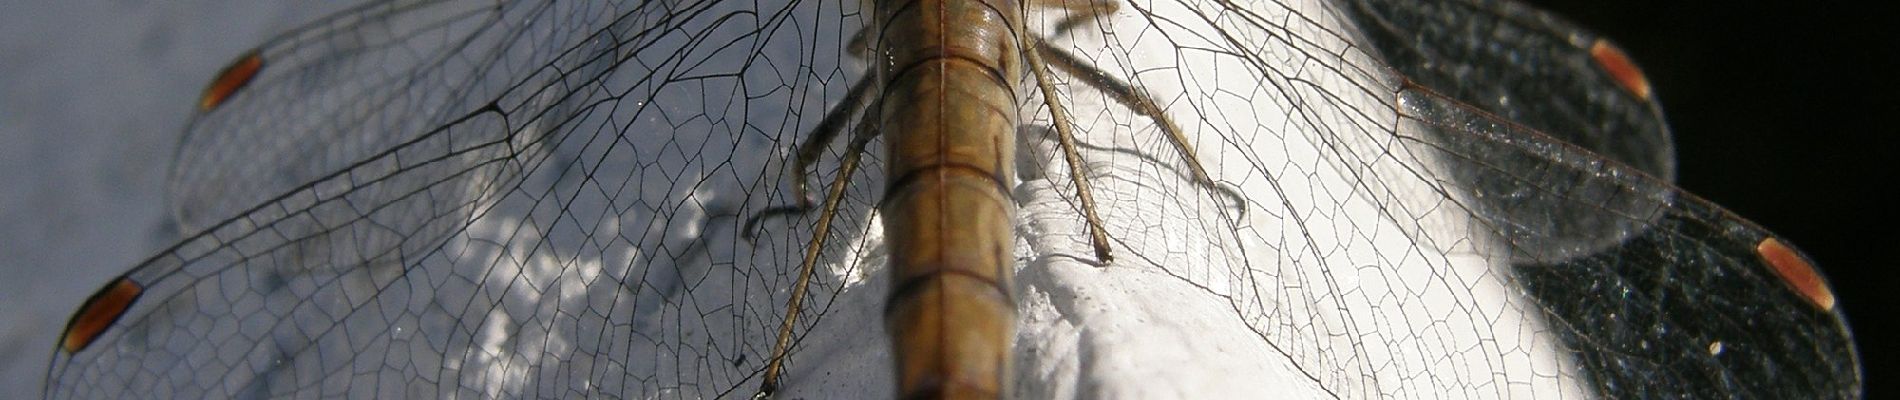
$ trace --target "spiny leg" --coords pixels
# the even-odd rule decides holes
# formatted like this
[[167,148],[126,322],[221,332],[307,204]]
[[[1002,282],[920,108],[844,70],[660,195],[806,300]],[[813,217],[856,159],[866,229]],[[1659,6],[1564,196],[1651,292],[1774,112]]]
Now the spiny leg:
[[[786,307],[786,318],[781,324],[759,392],[754,394],[753,399],[768,399],[778,388],[784,360],[789,350],[792,334],[820,252],[850,176],[854,173],[863,153],[876,132],[870,128],[872,113],[863,114],[841,161],[842,165],[830,188],[818,222]],[[788,170],[797,204],[766,209],[749,218],[742,230],[742,236],[749,241],[755,238],[757,224],[768,218],[807,213],[811,208],[807,176],[804,172],[813,165],[822,154],[824,148],[836,138],[846,120],[862,109],[876,109],[876,102],[866,108],[861,108],[872,89],[871,71],[867,70],[860,81],[851,86],[843,100],[827,113],[805,141],[797,146],[793,168]],[[849,42],[847,52],[861,59],[870,51],[866,30],[859,30]]]
[[[1108,240],[1102,223],[1096,212],[1096,203],[1092,195],[1092,187],[1083,168],[1083,160],[1077,148],[1076,141],[1067,111],[1059,99],[1046,65],[1036,50],[1024,51],[1028,68],[1034,75],[1045,104],[1050,110],[1053,123],[1081,203],[1081,207],[1088,225],[1092,246],[1098,261],[1105,264],[1112,261]],[[1024,29],[1017,29],[1021,32],[1020,42],[1042,42]],[[1066,18],[1064,23],[1074,20],[1076,17]]]
[[1036,53],[1043,57],[1048,63],[1074,76],[1093,87],[1111,95],[1116,101],[1153,120],[1169,137],[1176,150],[1186,161],[1196,183],[1230,198],[1239,210],[1240,216],[1244,219],[1246,209],[1244,196],[1229,188],[1218,185],[1210,178],[1185,135],[1149,95],[1139,89],[1108,74],[1067,52],[1049,45],[1046,41],[1037,40],[1033,44]]
[[869,70],[865,77],[851,87],[843,101],[830,110],[806,140],[798,145],[795,151],[796,155],[793,165],[787,172],[791,180],[796,203],[792,205],[767,208],[748,218],[741,231],[742,238],[749,242],[756,238],[758,224],[769,218],[802,214],[810,211],[813,207],[809,196],[808,179],[805,171],[815,164],[825,148],[834,140],[846,121],[858,111],[872,87]]
[[[868,143],[878,134],[871,126],[874,113],[866,111],[859,122],[858,127],[847,146],[840,168],[829,189],[817,224],[796,278],[791,295],[787,302],[785,318],[779,329],[760,390],[753,398],[758,399],[768,398],[777,390],[784,361],[793,337],[792,331],[795,326],[819,255],[822,249],[832,221],[841,202],[850,177],[854,172]],[[873,102],[868,109],[875,110],[879,108],[879,102]]]

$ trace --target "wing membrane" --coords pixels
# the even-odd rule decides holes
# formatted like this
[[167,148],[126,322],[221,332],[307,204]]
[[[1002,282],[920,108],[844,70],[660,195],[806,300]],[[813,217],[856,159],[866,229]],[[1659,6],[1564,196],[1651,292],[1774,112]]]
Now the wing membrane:
[[[366,5],[281,36],[259,48],[266,65],[249,87],[194,121],[182,142],[171,185],[181,227],[197,233],[125,274],[146,293],[88,348],[56,354],[47,388],[51,397],[233,397],[315,395],[704,398],[746,395],[756,386],[813,218],[771,220],[753,243],[739,240],[744,219],[764,208],[796,201],[784,183],[785,155],[861,76],[846,46],[864,22],[855,2],[670,2],[406,2]],[[1429,47],[1403,47],[1412,32],[1459,32],[1460,24],[1517,24],[1531,31],[1569,33],[1491,3],[1461,9],[1472,19],[1439,25],[1386,15],[1375,29],[1364,15],[1424,9],[1376,2],[1324,3],[1129,1],[1118,12],[1065,35],[1052,32],[1063,10],[1031,12],[1031,29],[1154,98],[1180,126],[1219,185],[1244,195],[1240,205],[1195,182],[1166,134],[1091,83],[1065,76],[1060,93],[1079,129],[1118,261],[1093,266],[1067,173],[1047,139],[1048,113],[1025,91],[1019,205],[1018,394],[1025,397],[1188,396],[1224,391],[1354,398],[1443,394],[1455,397],[1739,395],[1854,396],[1860,383],[1840,311],[1810,306],[1750,251],[1769,234],[1655,178],[1590,152],[1630,161],[1655,157],[1592,144],[1668,140],[1653,106],[1550,95],[1559,112],[1472,100],[1479,79],[1511,72],[1443,76],[1412,65],[1509,72],[1482,58],[1450,63]],[[875,171],[853,181],[800,330],[785,390],[793,397],[883,396],[891,385],[881,315],[883,246],[874,208],[884,179]],[[1570,42],[1526,40],[1523,49],[1559,53]],[[1640,133],[1589,123],[1610,114]],[[1584,77],[1582,93],[1603,93],[1608,81]],[[825,180],[838,168],[829,159],[816,168]],[[1454,100],[1424,88],[1450,87]],[[1573,132],[1559,140],[1534,130]]]
[[[261,49],[267,67],[246,90],[195,122],[183,143],[173,185],[183,226],[204,230],[125,275],[147,291],[115,328],[81,353],[57,355],[49,391],[54,396],[250,397],[294,394],[548,396],[600,393],[713,397],[731,390],[762,368],[766,324],[775,323],[786,279],[776,267],[795,261],[796,235],[773,234],[774,242],[744,244],[735,239],[736,221],[748,207],[768,204],[760,180],[781,133],[808,125],[798,107],[820,109],[827,93],[804,73],[747,87],[736,78],[780,78],[761,73],[812,58],[807,49],[776,44],[779,60],[765,59],[753,50],[803,35],[761,36],[761,26],[783,24],[792,10],[712,9],[713,3],[657,4],[616,11],[606,3],[476,3],[431,2],[366,6],[285,35]],[[758,261],[747,258],[754,248],[771,250]]]

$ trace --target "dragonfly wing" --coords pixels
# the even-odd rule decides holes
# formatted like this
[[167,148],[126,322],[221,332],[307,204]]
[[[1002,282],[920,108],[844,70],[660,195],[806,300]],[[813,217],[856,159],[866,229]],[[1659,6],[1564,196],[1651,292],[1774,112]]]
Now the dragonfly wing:
[[[1477,213],[1503,234],[1516,255],[1511,266],[1516,281],[1553,322],[1552,333],[1571,351],[1594,389],[1607,397],[1760,397],[1857,398],[1860,392],[1859,366],[1850,331],[1818,274],[1764,229],[1627,166],[1582,157],[1579,149],[1522,128],[1490,122],[1492,117],[1460,103],[1425,92],[1408,92],[1407,116],[1444,135],[1430,141],[1437,147],[1495,155],[1487,159],[1446,156],[1461,168],[1492,171],[1492,180],[1511,174],[1519,184],[1531,184],[1523,176],[1573,176],[1543,196],[1553,206],[1624,217],[1629,227],[1614,245],[1585,254],[1546,259],[1524,258],[1521,248],[1548,243],[1541,239],[1519,240],[1526,232],[1510,213]],[[1499,167],[1531,157],[1544,160],[1543,173],[1522,176]],[[1616,213],[1628,198],[1648,195],[1655,212],[1635,215]]]
[[1437,1],[1409,2],[1357,0],[1344,2],[1340,7],[1389,67],[1404,75],[1411,82],[1508,120],[1636,168],[1664,181],[1674,181],[1675,152],[1665,118],[1639,71],[1629,70],[1629,76],[1607,67],[1626,60],[1605,39],[1549,13],[1513,1]]
[[[80,311],[48,375],[51,397],[164,396],[172,397],[341,396],[731,397],[755,388],[809,233],[810,218],[765,223],[756,243],[739,240],[744,219],[764,207],[789,203],[781,158],[860,77],[845,49],[865,12],[829,1],[760,6],[747,2],[404,2],[365,6],[282,36],[259,49],[260,72],[191,125],[171,185],[181,227],[198,233],[126,273]],[[1053,41],[1157,99],[1222,188],[1202,187],[1156,125],[1090,84],[1069,77],[1061,91],[1079,128],[1118,262],[1091,266],[1072,191],[1046,140],[1047,115],[1030,93],[1018,186],[1021,330],[1017,345],[1018,394],[1034,397],[1191,396],[1211,392],[1357,397],[1445,394],[1479,397],[1576,395],[1665,367],[1692,393],[1744,393],[1787,380],[1795,390],[1851,394],[1859,380],[1840,314],[1785,284],[1758,254],[1766,234],[1652,177],[1424,90],[1363,41],[1347,10],[1322,10],[1323,3],[1125,2],[1122,11]],[[814,398],[883,396],[891,382],[880,317],[882,251],[874,209],[884,179],[874,171],[851,186],[799,328],[784,393]],[[1642,166],[1654,149],[1613,156]],[[832,178],[838,166],[826,160],[814,181]],[[1800,376],[1759,373],[1818,365]],[[1581,139],[1622,137],[1581,128]],[[1637,397],[1671,389],[1633,385]]]
[[[852,79],[840,48],[861,20],[827,2],[758,6],[733,2],[426,2],[372,3],[284,34],[259,48],[260,69],[228,97],[211,99],[182,141],[171,187],[181,226],[196,233],[120,277],[77,315],[47,377],[50,397],[277,397],[281,396],[488,397],[711,397],[750,394],[763,368],[808,231],[808,219],[770,225],[756,244],[738,240],[742,220],[762,207],[787,203],[774,156],[811,128]],[[812,335],[802,348],[858,348],[882,338],[881,331],[825,324],[832,299],[857,282],[858,252],[831,251],[800,333]],[[859,188],[835,244],[846,249],[862,231],[871,189]],[[860,375],[813,373],[805,380],[838,383]],[[795,358],[794,366],[816,370],[826,357]],[[856,312],[876,316],[875,300]]]
[[[1408,90],[1408,117],[1422,122],[1433,146],[1449,150],[1461,185],[1479,193],[1478,213],[1504,231],[1516,255],[1513,268],[1525,289],[1558,323],[1555,332],[1576,353],[1593,385],[1608,398],[1667,397],[1757,397],[1838,398],[1859,396],[1860,376],[1851,336],[1831,298],[1817,303],[1762,253],[1771,233],[1670,185],[1674,173],[1667,129],[1643,79],[1608,42],[1551,15],[1511,1],[1356,2],[1349,7],[1389,64],[1415,84],[1439,93]],[[1616,162],[1595,161],[1590,152]]]
[[[470,115],[508,88],[502,85],[536,73],[532,68],[501,69],[497,61],[530,58],[508,53],[510,46],[524,46],[520,24],[533,17],[504,12],[530,12],[524,8],[503,9],[490,2],[409,1],[362,5],[275,37],[235,64],[256,63],[255,73],[234,82],[239,90],[215,99],[210,92],[180,142],[169,180],[169,195],[182,231],[195,233],[298,187],[320,179]],[[534,54],[529,62],[546,63],[559,54]]]
[[[1603,157],[1629,165],[1666,182],[1674,180],[1674,154],[1666,124],[1641,75],[1609,42],[1569,25],[1554,16],[1511,2],[1487,1],[1405,2],[1355,1],[1343,7],[1389,66],[1407,78],[1409,84],[1423,87],[1510,121],[1581,147]],[[1544,197],[1517,195],[1526,188],[1516,182],[1488,178],[1482,174],[1454,171],[1470,190],[1478,191],[1478,205],[1488,213],[1517,213],[1509,219],[1528,232],[1520,235],[1519,250],[1539,252],[1522,257],[1549,260],[1586,254],[1619,243],[1641,221],[1659,217],[1648,203],[1605,198],[1603,206],[1631,218],[1604,218],[1595,209],[1581,209],[1543,201]],[[1605,66],[1618,62],[1631,68],[1613,71]]]
[[[1859,377],[1849,332],[1830,302],[1817,301],[1815,272],[1764,257],[1768,233],[1671,186],[1668,135],[1655,106],[1597,67],[1588,42],[1576,47],[1571,29],[1514,4],[1454,9],[1381,10],[1417,5],[1355,1],[1332,13],[1277,3],[1226,2],[1206,7],[1150,2],[1132,4],[1100,33],[1078,34],[1063,44],[1118,78],[1142,87],[1177,120],[1215,179],[1245,199],[1244,214],[1219,193],[1193,182],[1184,161],[1152,124],[1083,82],[1070,82],[1066,100],[1079,120],[1103,218],[1120,254],[1107,268],[1088,267],[1076,206],[1051,145],[1030,143],[1036,166],[1019,191],[1032,260],[1022,274],[1026,318],[1019,365],[1050,384],[1049,393],[1283,393],[1290,397],[1372,397],[1429,394],[1487,397],[1855,396]],[[1471,45],[1483,49],[1454,60],[1437,58]],[[1425,83],[1444,85],[1456,98],[1434,92]],[[1530,32],[1492,40],[1491,32]],[[1415,16],[1459,14],[1444,21]],[[1418,44],[1431,36],[1450,44]]]
[[[1118,256],[1106,268],[1088,265],[1069,180],[1061,168],[1032,168],[1018,192],[1031,261],[1021,274],[1024,317],[1018,365],[1043,381],[1050,396],[1217,397],[1242,393],[1274,393],[1294,398],[1359,398],[1427,394],[1472,397],[1581,395],[1583,388],[1557,343],[1542,338],[1544,314],[1511,286],[1504,243],[1464,206],[1471,197],[1446,177],[1450,170],[1435,154],[1408,140],[1396,99],[1403,81],[1365,50],[1349,23],[1321,4],[1257,2],[1202,5],[1145,1],[1103,23],[1103,31],[1076,35],[1061,44],[1106,72],[1147,92],[1173,118],[1220,190],[1194,182],[1187,162],[1157,127],[1084,80],[1070,81],[1062,95],[1076,117],[1102,217]],[[1060,165],[1049,146],[1026,134],[1035,165]]]

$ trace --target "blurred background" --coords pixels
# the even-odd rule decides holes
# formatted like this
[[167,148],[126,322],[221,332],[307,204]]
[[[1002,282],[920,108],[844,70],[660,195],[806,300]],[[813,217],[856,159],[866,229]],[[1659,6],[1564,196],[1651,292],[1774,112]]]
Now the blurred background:
[[[1829,3],[1816,7],[1786,4],[1661,2],[1634,0],[1530,0],[1616,40],[1646,71],[1676,134],[1682,186],[1788,238],[1808,253],[1830,278],[1856,332],[1867,374],[1869,398],[1891,393],[1896,349],[1885,334],[1896,328],[1883,294],[1900,284],[1900,267],[1891,253],[1900,251],[1900,220],[1887,186],[1900,182],[1900,122],[1900,32],[1892,27],[1900,15],[1868,5]],[[350,2],[74,1],[2,0],[0,19],[0,346],[0,394],[36,395],[56,335],[76,305],[104,282],[175,240],[163,208],[163,179],[174,145],[205,81],[220,68],[267,36],[343,7]]]

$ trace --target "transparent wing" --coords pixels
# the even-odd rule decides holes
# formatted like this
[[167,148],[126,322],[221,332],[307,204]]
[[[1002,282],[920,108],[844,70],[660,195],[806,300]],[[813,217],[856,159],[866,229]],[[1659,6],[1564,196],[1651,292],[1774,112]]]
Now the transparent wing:
[[[814,216],[769,221],[754,243],[740,240],[740,226],[756,211],[797,201],[784,186],[786,153],[839,101],[864,67],[845,50],[864,20],[856,2],[741,3],[737,2],[467,2],[372,3],[264,43],[258,75],[192,122],[170,184],[181,227],[196,234],[121,276],[74,320],[127,284],[138,289],[98,335],[57,353],[47,380],[50,397],[236,397],[318,395],[703,398],[747,395],[756,387]],[[1565,125],[1521,101],[1492,104],[1461,91],[1510,72],[1457,75],[1442,82],[1408,66],[1511,66],[1477,58],[1401,57],[1406,42],[1435,27],[1495,23],[1564,38],[1573,30],[1504,12],[1515,5],[1487,3],[1423,15],[1473,15],[1465,20],[1399,17],[1428,8],[1378,3],[1186,3],[1124,2],[1119,11],[1063,36],[1050,31],[1062,10],[1031,10],[1031,24],[1054,44],[1153,97],[1180,126],[1222,190],[1197,185],[1166,134],[1092,83],[1069,74],[1058,91],[1080,131],[1118,262],[1092,266],[1069,179],[1047,139],[1048,113],[1026,92],[1020,184],[1018,394],[1027,397],[1193,397],[1195,393],[1305,393],[1333,397],[1501,397],[1727,395],[1854,396],[1859,371],[1842,316],[1787,284],[1757,249],[1768,234],[1648,175],[1495,115],[1508,116],[1620,159],[1648,169],[1656,149],[1618,150],[1589,143],[1667,139],[1652,105],[1540,90],[1584,123]],[[786,394],[813,398],[887,396],[891,380],[881,323],[883,248],[874,210],[883,180],[873,153],[869,173],[853,181],[792,353]],[[1503,45],[1539,54],[1582,54],[1572,41]],[[1591,128],[1605,114],[1653,134]],[[1583,93],[1618,93],[1610,80],[1580,77]],[[836,175],[830,160],[818,165],[816,181]],[[1532,65],[1587,66],[1561,59]]]
[[[1448,106],[1442,100],[1414,109],[1422,121],[1434,126],[1440,146],[1481,154],[1530,153],[1529,162],[1500,157],[1463,161],[1459,181],[1483,198],[1474,206],[1515,233],[1510,240],[1521,253],[1511,264],[1523,288],[1561,327],[1553,332],[1577,353],[1579,365],[1597,392],[1611,398],[1702,397],[1859,397],[1861,377],[1851,337],[1822,286],[1804,286],[1798,274],[1780,270],[1771,257],[1770,233],[1668,184],[1676,174],[1668,130],[1646,82],[1607,41],[1547,13],[1506,1],[1385,2],[1363,1],[1345,6],[1375,48],[1414,85],[1428,86],[1465,105]],[[1575,147],[1528,151],[1525,145],[1501,145],[1517,135],[1457,133],[1483,125],[1504,132],[1532,129]],[[1523,195],[1534,179],[1543,189],[1561,193]],[[1594,154],[1623,164],[1613,168],[1596,167]],[[1514,128],[1480,120],[1499,117],[1520,125]],[[1551,182],[1580,182],[1568,187]]]
[[141,288],[136,300],[97,341],[56,354],[48,390],[53,397],[243,397],[303,394],[432,397],[455,395],[557,397],[607,393],[636,397],[716,397],[756,378],[783,306],[789,270],[808,236],[776,228],[756,244],[736,240],[738,222],[757,208],[784,203],[767,163],[843,93],[840,25],[856,19],[822,3],[766,7],[701,3],[376,2],[274,38],[256,51],[263,67],[238,92],[195,119],[182,142],[171,185],[181,227],[199,232],[120,278]]

